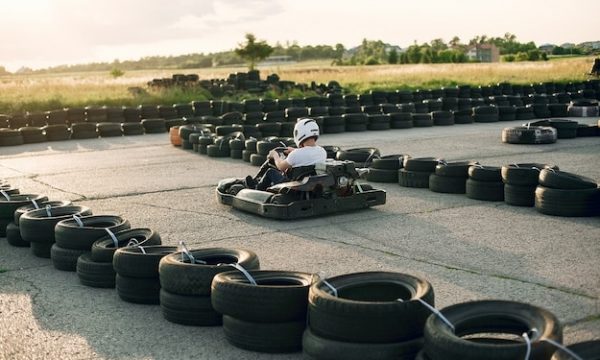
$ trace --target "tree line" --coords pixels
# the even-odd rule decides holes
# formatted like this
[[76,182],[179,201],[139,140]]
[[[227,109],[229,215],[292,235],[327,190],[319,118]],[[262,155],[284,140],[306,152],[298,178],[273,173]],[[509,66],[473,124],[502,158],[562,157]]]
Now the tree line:
[[[360,45],[354,48],[346,49],[343,44],[329,45],[314,45],[300,46],[295,42],[277,43],[272,46],[263,41],[259,41],[251,34],[246,34],[246,42],[239,45],[235,50],[212,53],[196,53],[174,56],[150,56],[135,60],[104,62],[56,66],[38,70],[20,69],[24,73],[47,73],[70,72],[105,71],[119,72],[152,69],[188,69],[238,65],[245,61],[252,66],[257,62],[269,56],[287,56],[290,61],[301,61],[323,59],[331,60],[333,65],[417,64],[424,63],[463,63],[473,61],[467,55],[470,48],[479,44],[492,44],[498,47],[503,61],[530,61],[547,60],[547,53],[539,50],[534,42],[519,42],[514,34],[507,33],[500,37],[477,36],[465,42],[455,35],[448,42],[438,38],[426,43],[414,43],[405,49],[385,43],[380,40],[370,40],[364,39]],[[557,45],[550,52],[554,55],[580,55],[590,53],[589,49],[578,47],[563,48]],[[244,51],[250,45],[258,45],[249,53]],[[0,67],[0,74],[7,74],[3,67]]]

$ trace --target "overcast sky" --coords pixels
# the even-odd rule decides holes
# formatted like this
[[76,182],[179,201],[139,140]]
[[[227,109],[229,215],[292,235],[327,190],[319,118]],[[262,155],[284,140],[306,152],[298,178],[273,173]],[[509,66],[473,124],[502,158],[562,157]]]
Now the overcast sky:
[[153,55],[173,55],[201,52],[213,52],[235,48],[248,31],[270,43],[296,41],[301,45],[334,44],[340,42],[347,47],[357,46],[363,38],[382,41],[405,47],[416,41],[425,42],[435,38],[442,38],[447,41],[455,35],[466,41],[476,35],[501,36],[506,32],[515,33],[520,41],[534,41],[538,44],[600,40],[600,28],[598,24],[600,0],[567,1],[563,0],[421,0],[417,1],[385,0],[353,1],[349,0],[85,0],[4,0],[0,8],[0,64],[12,72],[22,66],[36,68],[65,64],[132,59]]

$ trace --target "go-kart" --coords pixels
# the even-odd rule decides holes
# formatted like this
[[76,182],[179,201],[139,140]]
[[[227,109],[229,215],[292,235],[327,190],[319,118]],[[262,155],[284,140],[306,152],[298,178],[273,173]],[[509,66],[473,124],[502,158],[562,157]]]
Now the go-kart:
[[[294,219],[328,214],[366,208],[386,203],[386,194],[385,190],[373,189],[369,184],[359,184],[358,179],[369,170],[357,169],[353,161],[342,161],[327,159],[326,163],[292,169],[291,181],[281,183],[270,187],[265,191],[246,188],[244,179],[229,178],[219,181],[216,191],[217,199],[220,203],[231,206],[237,209],[270,218],[281,219]],[[269,168],[276,168],[272,159],[267,159],[254,178],[257,182]],[[275,148],[276,152],[283,153],[286,148]]]

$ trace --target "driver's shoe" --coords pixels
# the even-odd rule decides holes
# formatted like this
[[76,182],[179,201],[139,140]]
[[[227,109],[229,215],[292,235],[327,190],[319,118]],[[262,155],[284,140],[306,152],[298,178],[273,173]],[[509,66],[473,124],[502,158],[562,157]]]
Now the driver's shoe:
[[245,187],[249,189],[256,189],[257,183],[255,179],[250,176],[246,176],[244,183]]

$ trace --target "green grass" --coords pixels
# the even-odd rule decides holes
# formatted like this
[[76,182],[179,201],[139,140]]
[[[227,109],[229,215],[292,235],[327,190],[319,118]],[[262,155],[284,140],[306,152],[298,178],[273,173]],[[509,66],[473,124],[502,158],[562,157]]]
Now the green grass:
[[[594,57],[575,57],[567,56],[543,62],[491,63],[348,66],[340,67],[332,66],[327,60],[260,68],[262,78],[276,72],[282,80],[289,80],[308,84],[312,81],[323,84],[336,79],[348,92],[359,93],[374,90],[389,90],[449,87],[463,84],[476,86],[506,82],[525,84],[548,81],[559,82],[580,81],[585,80],[593,62]],[[116,79],[107,72],[56,74],[17,75],[0,76],[0,113],[16,114],[28,111],[35,112],[71,107],[100,106],[136,106],[140,104],[171,104],[210,99],[211,95],[203,89],[173,89],[154,91],[147,88],[146,83],[153,78],[169,77],[176,71],[169,69],[131,71]],[[183,72],[199,74],[201,79],[226,78],[229,73],[247,70],[240,67],[192,69]],[[281,98],[311,96],[315,93],[294,91],[279,93],[271,90],[261,96],[265,98]],[[241,93],[223,99],[237,101],[258,96],[246,93]],[[140,94],[129,91],[132,86],[146,90]]]

